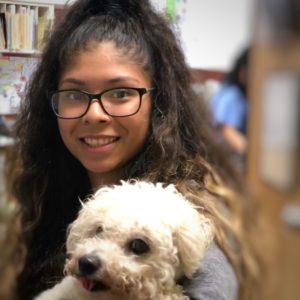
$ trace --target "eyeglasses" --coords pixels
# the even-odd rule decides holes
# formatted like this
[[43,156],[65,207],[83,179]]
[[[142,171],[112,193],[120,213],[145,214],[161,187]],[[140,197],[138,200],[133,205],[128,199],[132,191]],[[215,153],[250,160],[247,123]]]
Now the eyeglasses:
[[49,98],[51,101],[52,108],[56,116],[63,119],[74,119],[83,117],[87,112],[93,100],[97,100],[105,113],[113,117],[125,117],[133,115],[137,113],[141,106],[142,96],[147,93],[148,93],[155,88],[132,88],[123,87],[119,88],[115,88],[103,91],[102,93],[96,94],[92,94],[77,90],[62,90],[49,93]]

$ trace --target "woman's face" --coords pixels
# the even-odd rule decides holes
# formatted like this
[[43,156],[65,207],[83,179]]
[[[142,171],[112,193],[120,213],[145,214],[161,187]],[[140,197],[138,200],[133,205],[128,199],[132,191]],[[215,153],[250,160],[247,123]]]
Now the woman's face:
[[[126,117],[111,117],[104,112],[97,101],[92,101],[88,111],[83,117],[76,119],[58,119],[59,130],[64,143],[69,150],[81,163],[86,169],[88,173],[93,187],[95,188],[100,184],[113,183],[122,177],[124,165],[136,155],[141,150],[145,143],[149,130],[152,104],[150,93],[143,94],[140,110],[134,115]],[[151,80],[149,76],[138,64],[134,63],[132,59],[116,48],[114,42],[104,42],[94,45],[87,50],[81,52],[74,57],[68,67],[63,72],[59,82],[59,90],[66,89],[72,89],[79,90],[94,94],[113,88],[123,87],[144,88],[151,88]]]

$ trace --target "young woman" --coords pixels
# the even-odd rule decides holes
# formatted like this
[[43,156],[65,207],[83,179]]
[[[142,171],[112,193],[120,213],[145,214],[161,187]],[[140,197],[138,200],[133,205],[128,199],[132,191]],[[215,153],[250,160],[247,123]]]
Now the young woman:
[[236,59],[232,67],[218,92],[214,96],[211,102],[211,107],[213,122],[220,134],[221,141],[229,147],[236,162],[240,161],[241,169],[244,169],[245,160],[247,152],[247,123],[249,107],[247,93],[250,49],[247,46]]
[[22,169],[15,183],[15,194],[23,209],[23,220],[27,235],[28,252],[24,268],[18,283],[18,293],[20,300],[32,299],[33,295],[54,284],[61,277],[64,258],[64,244],[67,225],[75,219],[80,205],[79,198],[83,199],[101,185],[118,183],[120,179],[138,178],[159,182],[174,183],[190,200],[205,208],[205,212],[214,222],[217,229],[215,244],[207,252],[203,266],[191,281],[182,279],[182,283],[190,299],[242,299],[253,291],[252,285],[256,278],[255,260],[251,253],[246,235],[241,205],[243,201],[236,196],[237,181],[234,173],[215,144],[204,106],[195,96],[190,86],[189,72],[179,45],[166,20],[156,12],[147,1],[133,0],[79,0],[72,5],[49,39],[40,64],[32,79],[17,126],[17,131]]

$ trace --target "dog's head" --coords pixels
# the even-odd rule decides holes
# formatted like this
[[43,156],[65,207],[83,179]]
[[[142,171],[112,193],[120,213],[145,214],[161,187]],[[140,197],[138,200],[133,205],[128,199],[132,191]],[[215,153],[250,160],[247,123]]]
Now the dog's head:
[[205,250],[213,239],[213,227],[209,219],[200,213],[171,185],[166,186],[144,182],[122,182],[122,185],[102,188],[96,192],[92,199],[85,203],[76,220],[70,225],[67,243],[67,251],[70,256],[66,264],[66,271],[80,279],[87,290],[100,292],[108,291],[125,295],[134,294],[142,294],[149,298],[153,297],[158,290],[171,290],[175,286],[178,279],[183,276],[190,277],[199,266]]

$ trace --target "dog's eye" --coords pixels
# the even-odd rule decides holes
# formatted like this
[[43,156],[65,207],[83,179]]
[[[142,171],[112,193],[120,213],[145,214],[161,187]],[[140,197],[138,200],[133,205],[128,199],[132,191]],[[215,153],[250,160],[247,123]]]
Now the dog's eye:
[[96,229],[95,234],[99,234],[103,232],[103,227],[102,226],[98,226]]
[[141,239],[134,239],[130,241],[128,246],[131,251],[135,254],[140,255],[145,253],[149,251],[150,249],[149,245],[143,240]]

